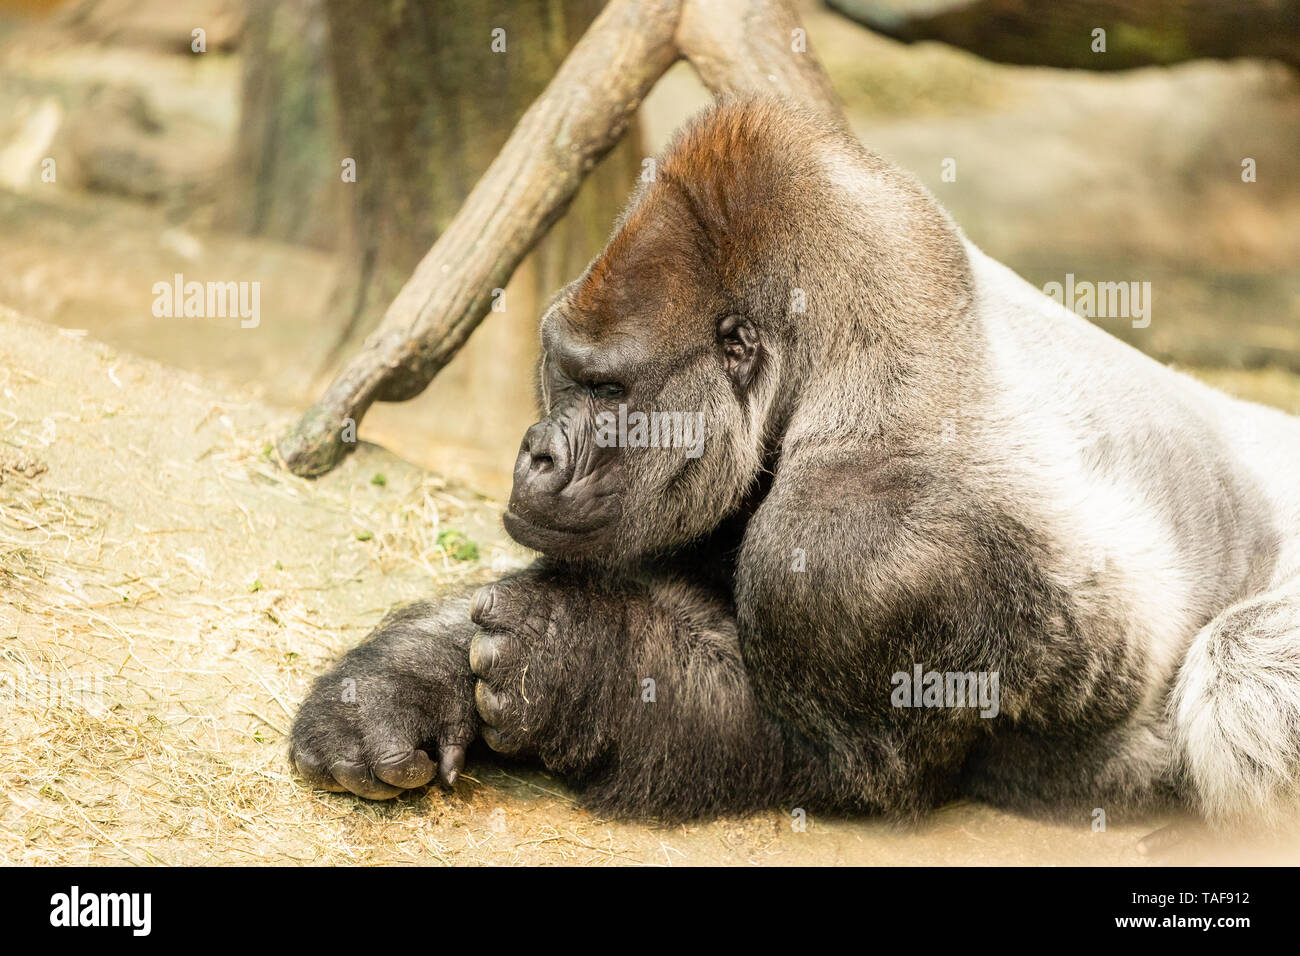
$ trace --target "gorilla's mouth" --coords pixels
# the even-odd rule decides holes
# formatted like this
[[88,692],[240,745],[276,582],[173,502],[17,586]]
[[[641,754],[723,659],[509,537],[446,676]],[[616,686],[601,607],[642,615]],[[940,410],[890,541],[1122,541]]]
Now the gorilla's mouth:
[[538,516],[530,514],[526,516],[511,508],[506,511],[503,517],[503,523],[508,534],[520,544],[548,555],[574,556],[597,548],[605,537],[604,532],[614,524],[614,517],[603,517],[589,521],[563,525],[542,519]]

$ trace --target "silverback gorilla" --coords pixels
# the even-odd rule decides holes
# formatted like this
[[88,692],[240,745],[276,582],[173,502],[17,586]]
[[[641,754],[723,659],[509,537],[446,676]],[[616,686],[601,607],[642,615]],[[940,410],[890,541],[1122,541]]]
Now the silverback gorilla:
[[[1056,303],[974,248],[922,188],[845,134],[775,100],[718,105],[682,131],[624,212],[606,249],[554,302],[542,319],[541,420],[524,435],[505,524],[512,537],[543,554],[537,563],[468,597],[398,609],[314,685],[292,729],[291,761],[312,785],[381,800],[437,779],[451,786],[476,738],[502,754],[531,756],[570,782],[591,806],[614,814],[680,818],[768,807],[836,809],[911,820],[960,795],[1016,810],[1057,816],[1186,806],[1217,822],[1274,813],[1296,796],[1300,749],[1300,420],[1224,396],[1150,360]],[[706,440],[696,453],[601,439],[603,424],[629,411],[702,414]],[[952,693],[954,679],[998,692],[995,706],[983,709]]]

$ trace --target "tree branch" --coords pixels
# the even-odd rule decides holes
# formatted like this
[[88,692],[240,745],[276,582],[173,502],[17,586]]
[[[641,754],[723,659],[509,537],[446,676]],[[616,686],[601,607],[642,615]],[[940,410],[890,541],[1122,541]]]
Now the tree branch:
[[[828,7],[881,34],[905,42],[940,41],[997,62],[1097,70],[1115,70],[1151,65],[1167,65],[1197,58],[1260,57],[1278,59],[1300,69],[1300,0],[1021,0],[949,0],[917,10],[896,0],[823,0]],[[1093,52],[1093,29],[1106,30],[1106,52]]]
[[786,3],[769,0],[686,0],[677,33],[677,45],[714,95],[779,95],[803,104],[840,124],[845,121],[827,76],[807,44],[806,36],[798,37],[802,44],[797,46],[795,30],[802,32],[801,22]]

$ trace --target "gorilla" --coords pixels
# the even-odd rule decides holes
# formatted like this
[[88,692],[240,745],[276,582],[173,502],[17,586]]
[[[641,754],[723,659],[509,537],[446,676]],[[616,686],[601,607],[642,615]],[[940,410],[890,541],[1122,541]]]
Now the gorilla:
[[[775,99],[716,105],[681,131],[623,213],[605,250],[548,307],[541,324],[540,419],[523,436],[504,527],[541,557],[530,567],[466,596],[399,608],[313,685],[291,731],[291,763],[310,785],[381,800],[435,780],[453,786],[472,742],[542,762],[602,813],[672,820],[781,806],[875,814],[906,823],[957,797],[1059,818],[1184,807],[1219,822],[1288,808],[1300,777],[1300,419],[1222,395],[1120,343],[979,252],[919,185],[840,130]],[[702,424],[704,442],[688,451],[670,426],[685,419]]]

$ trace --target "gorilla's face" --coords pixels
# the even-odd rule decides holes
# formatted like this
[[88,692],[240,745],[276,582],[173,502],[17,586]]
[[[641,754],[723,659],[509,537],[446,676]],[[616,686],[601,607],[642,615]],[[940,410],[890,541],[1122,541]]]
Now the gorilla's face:
[[662,185],[647,193],[588,272],[561,293],[542,322],[541,404],[546,416],[526,431],[515,466],[513,491],[505,521],[507,531],[521,543],[555,557],[620,562],[678,546],[711,530],[738,505],[758,472],[763,452],[763,417],[775,370],[775,354],[763,337],[756,305],[737,294],[723,278],[703,231],[678,189]]

